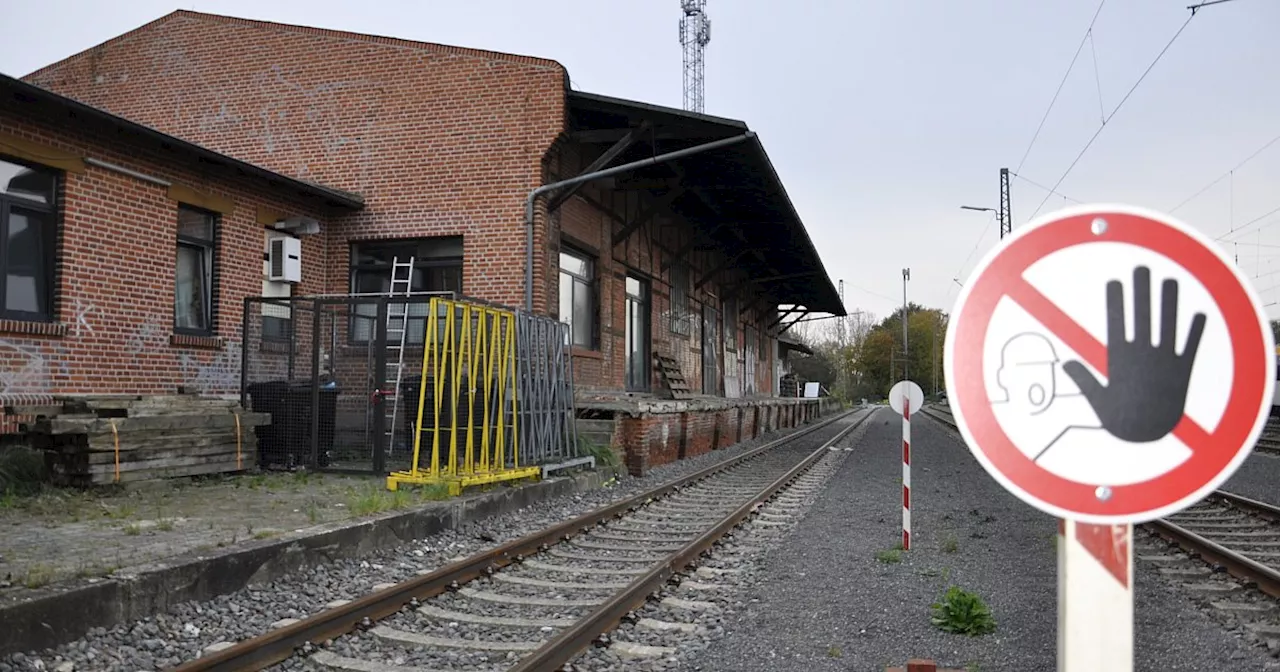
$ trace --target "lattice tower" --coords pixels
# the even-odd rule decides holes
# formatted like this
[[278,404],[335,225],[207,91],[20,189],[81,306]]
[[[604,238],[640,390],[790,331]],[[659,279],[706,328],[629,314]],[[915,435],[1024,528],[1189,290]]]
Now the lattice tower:
[[682,16],[680,23],[680,39],[683,49],[683,104],[685,110],[701,113],[705,110],[705,78],[704,73],[705,49],[710,40],[710,22],[705,10],[707,0],[681,0]]

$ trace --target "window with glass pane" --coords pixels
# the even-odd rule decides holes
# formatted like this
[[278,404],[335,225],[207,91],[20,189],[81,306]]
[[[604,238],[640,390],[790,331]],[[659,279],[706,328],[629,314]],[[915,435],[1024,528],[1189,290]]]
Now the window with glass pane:
[[51,321],[53,317],[52,296],[55,244],[57,174],[52,171],[0,157],[0,318],[28,321]]
[[626,279],[626,316],[625,327],[626,389],[633,391],[648,391],[651,381],[648,349],[650,308],[649,303],[649,287],[646,281],[629,275]]
[[[386,294],[390,291],[391,275],[394,262],[406,263],[412,259],[414,267],[410,283],[410,291],[414,293],[437,293],[448,298],[462,293],[463,238],[459,236],[412,239],[383,240],[353,243],[351,247],[350,282],[351,292],[358,294]],[[367,343],[375,332],[377,305],[375,301],[355,304],[349,330],[349,338],[354,343]],[[426,318],[429,312],[429,304],[423,299],[418,303],[409,303],[407,313],[409,317],[405,338],[407,343],[419,345],[424,342]]]
[[187,206],[180,206],[178,212],[174,316],[174,327],[176,332],[197,335],[211,335],[213,331],[213,282],[216,214]]
[[594,301],[592,296],[593,266],[591,259],[584,254],[565,248],[560,253],[559,302],[559,319],[570,326],[568,339],[572,345],[585,348],[594,348]]

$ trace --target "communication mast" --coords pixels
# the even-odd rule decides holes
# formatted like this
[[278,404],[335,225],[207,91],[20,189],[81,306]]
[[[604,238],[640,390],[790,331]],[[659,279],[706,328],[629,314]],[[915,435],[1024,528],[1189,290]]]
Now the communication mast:
[[700,113],[704,112],[705,103],[704,55],[706,46],[710,40],[710,22],[705,10],[706,0],[681,0],[683,14],[680,23],[680,39],[683,49],[683,88],[684,110]]

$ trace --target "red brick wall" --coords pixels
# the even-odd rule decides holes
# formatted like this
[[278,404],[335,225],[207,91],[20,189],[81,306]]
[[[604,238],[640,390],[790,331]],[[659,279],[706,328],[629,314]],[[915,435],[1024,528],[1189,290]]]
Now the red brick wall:
[[[234,212],[219,218],[215,256],[215,338],[196,343],[173,344],[172,335],[178,201],[171,200],[165,187],[90,165],[82,173],[62,172],[55,298],[57,325],[8,321],[0,325],[0,394],[101,393],[174,393],[179,385],[213,394],[238,392],[243,297],[262,294],[264,227],[256,222],[259,207],[326,220],[329,214],[295,200],[281,198],[245,181],[212,179],[166,158],[82,133],[61,132],[44,123],[28,121],[12,106],[0,106],[0,132],[79,156],[89,156],[234,201]],[[325,250],[320,236],[304,236],[303,240],[304,282],[295,292],[317,291],[321,286]]]
[[[636,416],[622,414],[615,423],[614,446],[620,449],[629,473],[639,476],[647,473],[649,469],[681,459],[705,454],[714,450],[726,448],[770,430],[796,427],[819,417],[819,402],[812,400],[789,403],[771,403],[767,406],[742,406],[724,409],[687,411],[674,413],[647,413]],[[766,414],[772,414],[778,420],[770,426],[765,423]],[[762,419],[758,431],[754,418],[758,411]],[[742,429],[739,435],[739,417],[742,417]]]
[[[684,257],[689,277],[688,334],[672,332],[671,269],[662,270],[662,264],[685,246],[693,232],[686,223],[660,214],[614,246],[627,218],[644,209],[646,194],[607,190],[588,185],[563,205],[552,219],[550,264],[544,287],[555,298],[559,281],[557,255],[560,244],[567,243],[590,254],[595,261],[599,292],[599,348],[594,351],[574,349],[575,384],[581,389],[618,390],[625,386],[625,275],[630,269],[650,278],[652,347],[676,359],[689,385],[696,392],[702,391],[702,304],[707,302],[722,316],[721,296],[745,277],[739,272],[722,272],[695,291],[692,286],[724,257],[720,251],[692,251]],[[759,332],[767,322],[751,320],[754,314],[769,314],[763,301],[738,318],[738,349],[725,351],[723,331],[718,327],[716,344],[719,376],[724,379],[726,352],[740,381],[745,351],[742,329],[748,323]],[[550,180],[576,174],[594,157],[580,155],[578,146],[558,145]],[[768,396],[772,387],[772,339],[765,339],[759,345],[767,355],[765,359],[753,358],[757,395]],[[650,385],[655,392],[663,387],[655,371]],[[747,295],[738,298],[738,305],[744,308],[753,296]],[[558,304],[553,303],[550,310],[558,312]]]
[[[328,292],[348,291],[348,242],[353,239],[464,235],[464,293],[508,305],[523,305],[524,197],[543,180],[542,158],[564,126],[564,68],[547,60],[179,11],[95,48],[31,74],[28,81],[258,165],[364,195],[369,206],[363,213],[334,223],[328,238]],[[546,257],[535,255],[540,273]]]

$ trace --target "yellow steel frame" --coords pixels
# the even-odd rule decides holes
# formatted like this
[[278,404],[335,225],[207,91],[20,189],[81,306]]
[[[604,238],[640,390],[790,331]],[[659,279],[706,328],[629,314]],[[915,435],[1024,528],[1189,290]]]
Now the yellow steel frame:
[[[450,495],[458,495],[467,487],[541,476],[540,466],[521,466],[518,424],[519,412],[515,313],[511,311],[438,297],[431,299],[427,323],[411,470],[392,473],[387,476],[387,489],[395,491],[402,485],[446,485]],[[459,428],[459,400],[464,376],[467,380],[466,427]],[[431,433],[429,467],[420,468],[424,432]],[[430,426],[424,427],[428,383],[431,387],[433,408]],[[448,427],[441,427],[441,410],[449,411]],[[478,405],[474,398],[477,392],[483,392],[483,400]],[[459,446],[459,429],[465,431],[465,441]],[[448,430],[448,440],[442,442],[441,431]],[[475,419],[478,410],[483,415],[478,426]],[[508,449],[512,465],[507,467]],[[445,407],[446,388],[450,394]]]

